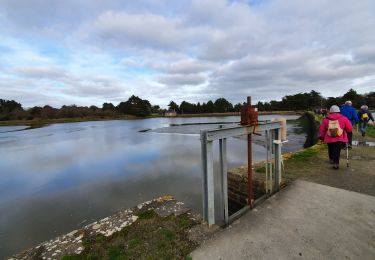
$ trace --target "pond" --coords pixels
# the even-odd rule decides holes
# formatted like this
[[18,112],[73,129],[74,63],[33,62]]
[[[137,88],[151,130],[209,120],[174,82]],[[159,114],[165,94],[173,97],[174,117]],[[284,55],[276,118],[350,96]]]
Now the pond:
[[[241,118],[232,116],[228,117],[159,118],[136,120],[101,121],[57,124],[35,129],[21,130],[25,127],[0,127],[0,259],[6,256],[82,226],[120,210],[165,194],[170,194],[197,212],[201,212],[201,168],[199,130],[218,127],[218,124],[236,124]],[[229,167],[235,167],[245,164],[247,159],[246,140],[231,137],[228,141],[228,159]],[[305,140],[304,134],[294,134],[293,124],[288,124],[288,133],[290,141],[284,148],[288,151],[301,149]],[[261,160],[266,155],[260,138],[253,146],[253,160]],[[273,115],[259,117],[264,120],[279,116]],[[289,119],[295,119],[299,116],[285,116]]]

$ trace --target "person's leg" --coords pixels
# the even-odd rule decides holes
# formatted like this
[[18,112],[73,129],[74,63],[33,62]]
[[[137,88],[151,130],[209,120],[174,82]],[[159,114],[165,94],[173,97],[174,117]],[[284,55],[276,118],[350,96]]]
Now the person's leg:
[[341,149],[342,143],[340,142],[334,142],[336,143],[332,143],[332,151],[333,161],[334,165],[333,168],[338,169],[340,156]]
[[333,163],[333,149],[334,143],[329,143],[327,144],[328,146],[328,154],[330,163]]
[[364,121],[360,121],[359,124],[360,131],[362,135],[363,137],[365,132],[365,131],[364,127],[365,129],[364,125]]
[[353,136],[352,132],[348,132],[350,133],[347,133],[348,138],[348,142],[350,149],[352,145],[352,136]]
[[366,120],[363,121],[363,127],[362,125],[363,131],[361,129],[362,133],[362,136],[365,136],[367,124],[369,122]]

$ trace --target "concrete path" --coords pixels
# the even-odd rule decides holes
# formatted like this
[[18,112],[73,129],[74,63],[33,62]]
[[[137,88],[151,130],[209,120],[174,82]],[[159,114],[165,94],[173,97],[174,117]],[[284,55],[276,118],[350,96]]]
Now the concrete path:
[[375,197],[358,193],[304,181],[297,181],[292,184],[242,217],[226,229],[219,233],[212,239],[203,244],[196,250],[192,254],[193,259],[316,259],[375,259]]

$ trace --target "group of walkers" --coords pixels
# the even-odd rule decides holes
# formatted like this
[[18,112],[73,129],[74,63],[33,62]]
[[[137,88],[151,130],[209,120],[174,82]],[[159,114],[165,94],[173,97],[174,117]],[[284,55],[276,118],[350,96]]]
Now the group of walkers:
[[363,105],[358,113],[356,111],[352,106],[352,102],[347,100],[341,108],[336,105],[331,106],[329,113],[323,120],[320,126],[319,133],[319,139],[328,144],[328,150],[329,160],[334,169],[338,169],[341,149],[345,146],[345,149],[351,149],[352,145],[352,129],[354,124],[359,124],[359,128],[363,137],[365,136],[366,132],[366,128],[368,123],[370,119],[374,122],[374,118],[369,110],[367,105]]

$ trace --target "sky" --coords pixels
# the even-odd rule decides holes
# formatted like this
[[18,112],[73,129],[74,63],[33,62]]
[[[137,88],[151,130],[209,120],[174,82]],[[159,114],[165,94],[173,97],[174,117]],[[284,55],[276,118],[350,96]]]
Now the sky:
[[203,102],[223,97],[233,103],[243,102],[251,95],[254,102],[261,101],[279,100],[286,95],[315,90],[327,97],[344,95],[351,87],[361,94],[375,90],[375,0],[354,0],[253,0],[249,1],[207,0],[144,0],[0,0],[0,99],[15,99],[25,107],[48,104],[57,107],[74,104],[100,106],[105,102],[111,102],[115,105],[134,94],[164,108],[173,100],[178,104],[184,100],[192,103]]

